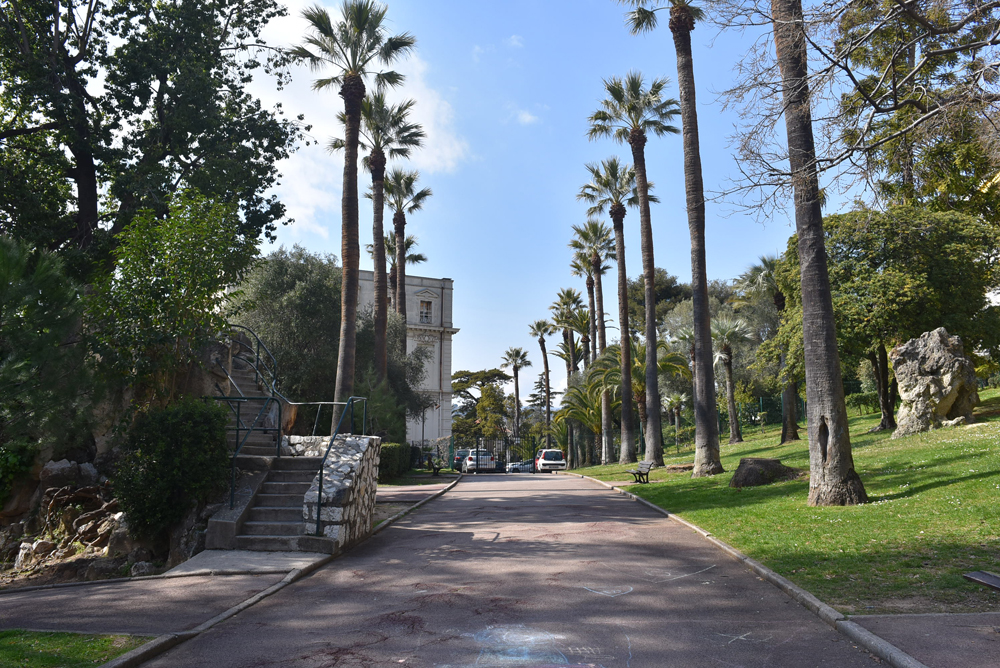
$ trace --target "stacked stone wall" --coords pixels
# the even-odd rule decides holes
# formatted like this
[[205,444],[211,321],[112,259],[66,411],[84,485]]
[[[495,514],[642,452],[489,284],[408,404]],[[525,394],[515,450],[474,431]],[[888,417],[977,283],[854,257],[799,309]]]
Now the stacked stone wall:
[[[376,498],[378,469],[381,438],[372,436],[348,435],[337,436],[323,469],[318,472],[304,498],[303,511],[307,534],[314,533],[318,513],[321,535],[334,541],[339,549],[349,546],[368,536],[371,532]],[[312,455],[316,450],[311,441],[302,453]],[[322,476],[322,499],[319,488]],[[321,456],[324,452],[317,452],[315,456]],[[294,449],[297,444],[289,444]]]

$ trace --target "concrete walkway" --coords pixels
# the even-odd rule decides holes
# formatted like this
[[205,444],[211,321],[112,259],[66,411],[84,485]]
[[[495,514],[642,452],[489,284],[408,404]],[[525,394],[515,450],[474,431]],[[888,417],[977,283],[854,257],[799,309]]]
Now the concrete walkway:
[[454,478],[446,479],[440,484],[434,484],[398,486],[378,486],[376,496],[376,503],[416,503],[439,492],[453,482]]
[[561,476],[467,476],[454,490],[408,516],[332,564],[146,664],[152,666],[406,666],[708,666],[861,668],[879,663],[797,603],[690,530],[618,494],[581,479]]

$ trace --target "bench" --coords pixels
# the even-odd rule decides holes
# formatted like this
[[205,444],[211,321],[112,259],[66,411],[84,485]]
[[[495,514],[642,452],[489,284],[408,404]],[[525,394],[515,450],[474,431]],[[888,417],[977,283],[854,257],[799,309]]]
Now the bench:
[[632,475],[636,483],[640,483],[644,484],[649,482],[649,471],[655,467],[655,463],[650,461],[643,461],[638,464],[637,469],[632,470],[628,470],[625,472]]

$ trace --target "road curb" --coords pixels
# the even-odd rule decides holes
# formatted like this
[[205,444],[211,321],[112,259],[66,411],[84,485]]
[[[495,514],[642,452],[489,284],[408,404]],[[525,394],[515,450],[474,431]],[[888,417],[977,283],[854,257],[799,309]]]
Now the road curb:
[[700,534],[721,550],[744,564],[760,577],[783,591],[840,633],[895,668],[928,668],[927,666],[887,641],[848,619],[847,617],[805,590],[696,525],[624,489],[581,474],[569,473],[582,478],[597,483],[642,504],[676,522]]

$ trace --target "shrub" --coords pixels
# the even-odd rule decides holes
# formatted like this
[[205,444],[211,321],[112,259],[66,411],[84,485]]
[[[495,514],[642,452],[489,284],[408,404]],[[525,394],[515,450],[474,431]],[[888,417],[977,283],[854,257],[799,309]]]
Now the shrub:
[[391,443],[384,443],[381,445],[379,471],[379,482],[386,482],[407,472],[410,468],[411,447],[407,444]]
[[858,410],[859,415],[876,411],[879,407],[879,401],[877,392],[864,392],[847,395],[845,398],[845,402],[848,408],[853,408]]
[[113,480],[116,495],[128,517],[130,529],[138,536],[155,536],[181,520],[194,502],[203,502],[226,485],[229,466],[229,455],[226,437],[227,414],[225,407],[187,399],[166,408],[152,410],[137,417],[122,447]]

